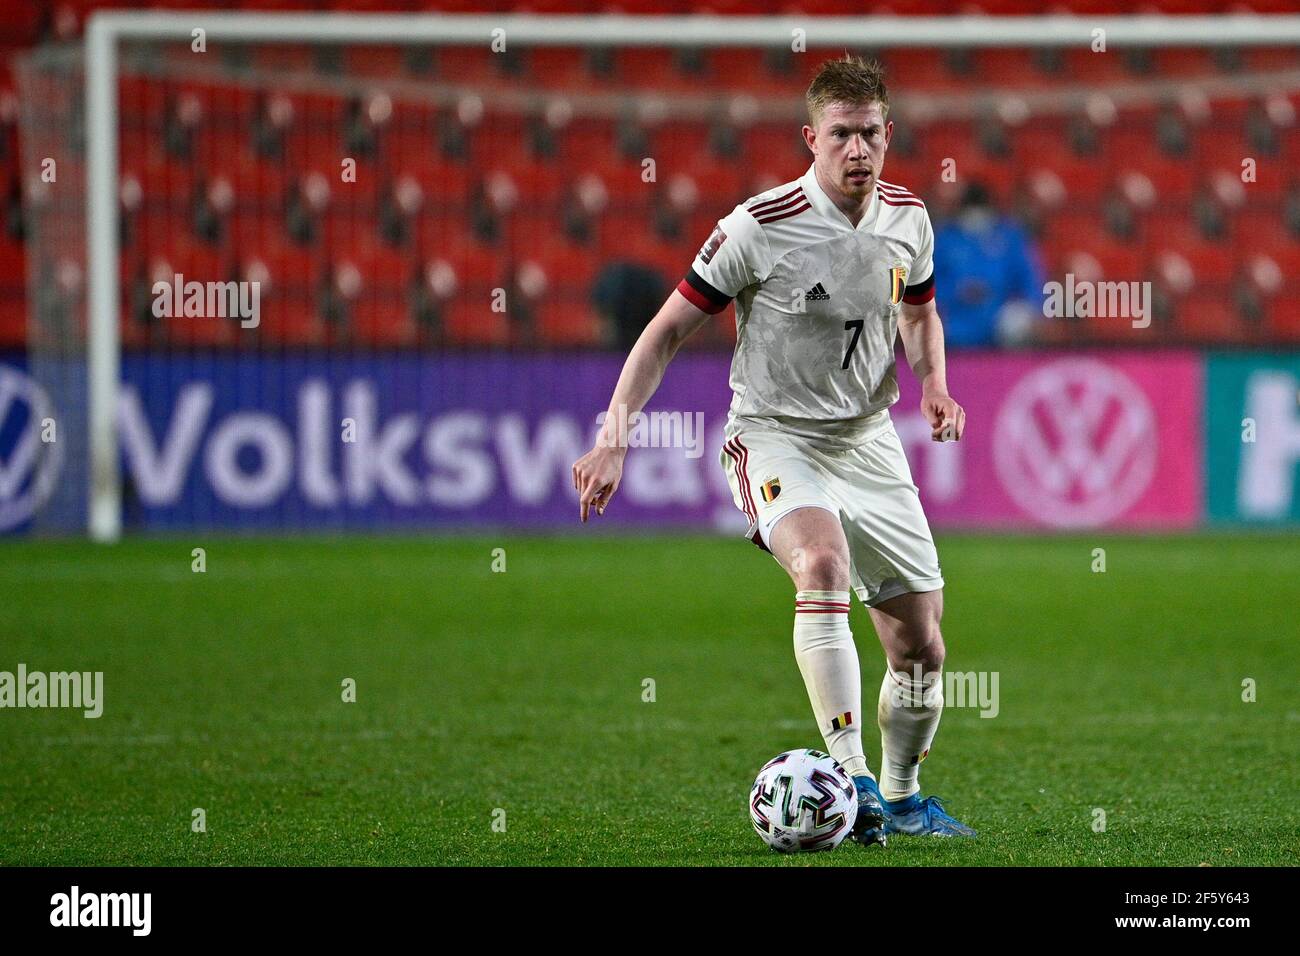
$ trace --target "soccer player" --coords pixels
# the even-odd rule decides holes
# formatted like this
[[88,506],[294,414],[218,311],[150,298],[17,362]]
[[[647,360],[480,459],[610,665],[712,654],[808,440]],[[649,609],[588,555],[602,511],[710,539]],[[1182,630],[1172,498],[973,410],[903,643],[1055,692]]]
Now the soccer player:
[[[936,797],[920,798],[918,772],[931,747],[943,706],[941,671],[945,650],[940,630],[943,580],[934,543],[888,409],[898,398],[894,348],[896,333],[922,389],[921,409],[936,441],[961,440],[966,414],[948,393],[941,322],[934,303],[933,232],[925,206],[911,191],[881,179],[893,126],[881,67],[848,55],[822,65],[806,92],[808,123],[801,130],[814,162],[803,176],[740,204],[716,226],[684,278],[638,339],[621,371],[598,442],[572,467],[582,521],[604,512],[618,488],[626,451],[616,433],[620,405],[632,413],[645,407],[682,342],[731,301],[736,303],[737,341],[729,376],[733,394],[720,458],[736,503],[749,521],[747,536],[779,561],[795,585],[794,650],[815,715],[829,751],[854,779],[860,805],[854,836],[865,845],[884,844],[888,833],[974,836],[974,831],[946,813]],[[882,750],[878,781],[863,752],[860,665],[848,621],[850,585],[867,607],[888,661],[877,708]]]

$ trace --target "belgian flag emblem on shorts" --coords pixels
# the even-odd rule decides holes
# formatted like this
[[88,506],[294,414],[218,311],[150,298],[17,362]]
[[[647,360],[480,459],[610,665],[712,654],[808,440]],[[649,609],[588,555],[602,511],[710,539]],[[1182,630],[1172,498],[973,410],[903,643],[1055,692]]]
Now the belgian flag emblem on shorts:
[[778,497],[781,491],[781,487],[779,478],[772,478],[765,482],[761,487],[760,491],[765,503],[770,503]]
[[894,267],[890,269],[890,300],[891,304],[898,304],[903,297],[906,286],[907,269],[902,267]]

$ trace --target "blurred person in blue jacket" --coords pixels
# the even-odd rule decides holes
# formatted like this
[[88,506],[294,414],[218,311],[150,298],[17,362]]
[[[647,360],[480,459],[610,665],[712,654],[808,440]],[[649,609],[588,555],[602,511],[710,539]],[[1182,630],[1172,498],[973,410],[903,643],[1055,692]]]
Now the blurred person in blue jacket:
[[935,240],[936,299],[942,306],[945,341],[952,346],[969,347],[1018,344],[1032,338],[1034,322],[1042,316],[1043,278],[1040,257],[1023,225],[995,210],[986,186],[972,181],[963,194],[957,214],[937,230]]

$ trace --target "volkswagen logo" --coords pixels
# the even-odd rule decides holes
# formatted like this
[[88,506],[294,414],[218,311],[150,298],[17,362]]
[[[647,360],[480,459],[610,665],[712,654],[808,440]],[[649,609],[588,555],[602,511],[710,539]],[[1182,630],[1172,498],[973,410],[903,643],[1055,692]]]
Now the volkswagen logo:
[[1156,471],[1158,437],[1154,412],[1146,394],[1122,372],[1095,359],[1064,359],[1039,367],[1022,378],[1011,390],[998,413],[995,432],[994,459],[997,475],[1008,494],[1025,512],[1050,526],[1065,528],[1096,527],[1120,516],[1146,493]]
[[42,441],[42,421],[54,417],[53,406],[44,390],[25,373],[10,366],[0,364],[0,531],[11,529],[30,519],[48,498],[55,485],[62,462],[62,445],[58,440],[47,443]]

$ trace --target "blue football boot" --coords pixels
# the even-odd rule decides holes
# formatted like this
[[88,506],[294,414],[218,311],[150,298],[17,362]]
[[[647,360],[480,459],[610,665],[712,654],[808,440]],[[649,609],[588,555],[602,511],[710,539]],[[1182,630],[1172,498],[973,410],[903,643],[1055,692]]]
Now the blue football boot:
[[962,823],[944,811],[939,798],[932,796],[922,800],[917,793],[895,802],[882,801],[887,817],[885,832],[909,835],[930,835],[946,837],[976,837],[976,831]]
[[866,776],[857,776],[853,778],[858,797],[858,809],[851,837],[865,846],[878,845],[884,847],[886,843],[886,826],[887,818],[883,800],[876,780]]

